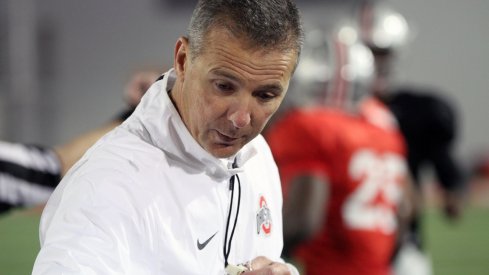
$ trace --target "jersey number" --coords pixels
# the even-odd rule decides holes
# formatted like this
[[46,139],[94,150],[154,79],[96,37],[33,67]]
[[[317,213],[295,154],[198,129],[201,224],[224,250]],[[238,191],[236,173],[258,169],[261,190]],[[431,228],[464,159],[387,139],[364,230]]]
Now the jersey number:
[[346,226],[352,229],[361,230],[375,231],[379,230],[386,234],[392,234],[397,228],[397,222],[395,212],[395,208],[399,203],[402,195],[401,182],[405,176],[406,170],[405,162],[399,155],[388,153],[380,155],[370,150],[361,150],[354,154],[348,168],[349,175],[354,181],[359,183],[357,187],[349,197],[348,195],[342,210],[343,215]]

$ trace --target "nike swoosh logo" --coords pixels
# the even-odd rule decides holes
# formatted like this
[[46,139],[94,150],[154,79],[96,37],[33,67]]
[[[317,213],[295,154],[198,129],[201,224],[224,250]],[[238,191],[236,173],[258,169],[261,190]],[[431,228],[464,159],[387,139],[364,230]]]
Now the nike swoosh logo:
[[199,250],[200,250],[204,249],[207,245],[213,238],[218,232],[218,231],[215,233],[209,238],[204,242],[202,243],[199,242],[199,240],[197,240],[197,246]]

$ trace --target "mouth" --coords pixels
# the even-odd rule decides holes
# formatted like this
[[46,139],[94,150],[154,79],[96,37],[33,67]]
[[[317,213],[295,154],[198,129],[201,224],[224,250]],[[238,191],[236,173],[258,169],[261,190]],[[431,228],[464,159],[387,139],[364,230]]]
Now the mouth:
[[222,130],[213,129],[209,133],[209,139],[207,144],[207,148],[210,153],[219,158],[229,157],[237,153],[244,145],[247,141],[248,137],[249,136],[238,133],[238,131],[232,132],[227,132],[223,133]]
[[242,138],[238,136],[225,134],[221,132],[218,130],[216,130],[217,136],[217,141],[219,144],[228,145],[232,145],[236,143],[237,141],[241,139]]

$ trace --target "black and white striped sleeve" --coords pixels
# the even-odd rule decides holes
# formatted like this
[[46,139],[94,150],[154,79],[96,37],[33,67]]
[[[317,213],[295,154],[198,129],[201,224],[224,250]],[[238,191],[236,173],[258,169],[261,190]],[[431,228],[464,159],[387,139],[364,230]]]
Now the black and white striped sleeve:
[[11,143],[0,141],[0,213],[16,207],[26,207],[41,204],[46,202],[61,178],[61,166],[58,158],[56,154],[52,149],[45,147],[15,143]]

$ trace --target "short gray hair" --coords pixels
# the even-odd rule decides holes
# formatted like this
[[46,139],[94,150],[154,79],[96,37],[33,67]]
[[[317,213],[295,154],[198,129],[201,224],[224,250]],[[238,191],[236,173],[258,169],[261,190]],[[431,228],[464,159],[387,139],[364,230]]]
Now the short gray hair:
[[188,29],[188,36],[190,48],[193,58],[201,54],[205,47],[205,38],[209,31],[214,27],[224,27],[236,36],[243,35],[251,43],[249,46],[260,48],[270,47],[273,50],[295,50],[299,57],[303,41],[303,32],[302,25],[298,9],[292,0],[199,0],[194,10]]

